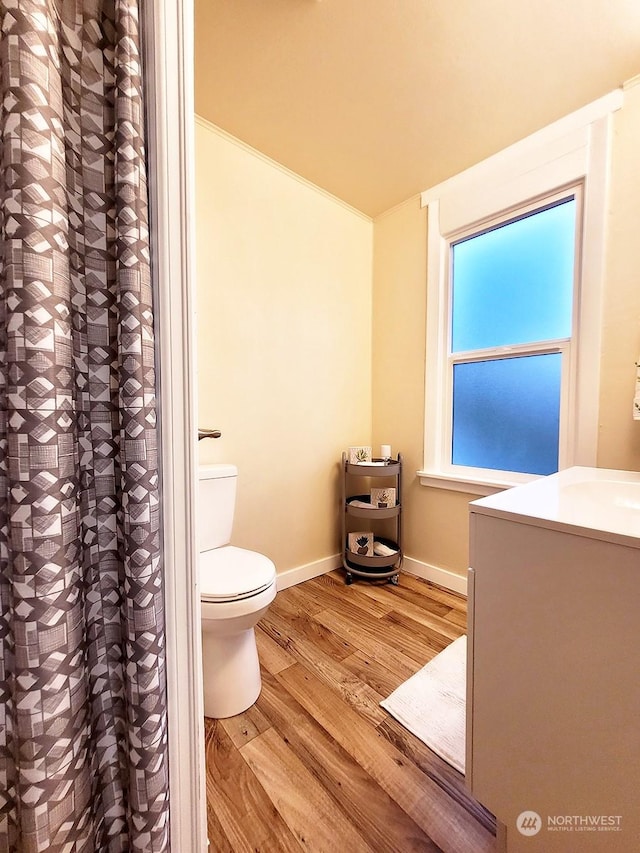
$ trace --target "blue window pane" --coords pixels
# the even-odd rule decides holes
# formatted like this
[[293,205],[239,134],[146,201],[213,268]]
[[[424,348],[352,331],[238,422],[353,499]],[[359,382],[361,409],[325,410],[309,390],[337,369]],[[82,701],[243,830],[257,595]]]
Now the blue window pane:
[[545,475],[558,471],[559,416],[560,404],[561,354],[553,353],[495,360],[454,364],[453,378],[453,425],[452,464],[500,470]]
[[570,199],[555,206],[454,244],[452,248],[453,275],[452,314],[452,353],[484,348],[569,337],[571,332],[574,266],[575,220],[575,199]]

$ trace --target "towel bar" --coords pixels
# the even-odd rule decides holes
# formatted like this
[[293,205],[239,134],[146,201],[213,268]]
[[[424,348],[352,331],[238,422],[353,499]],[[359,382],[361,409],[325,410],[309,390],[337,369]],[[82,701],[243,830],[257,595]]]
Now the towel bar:
[[221,438],[221,431],[213,429],[198,429],[198,441],[205,438]]

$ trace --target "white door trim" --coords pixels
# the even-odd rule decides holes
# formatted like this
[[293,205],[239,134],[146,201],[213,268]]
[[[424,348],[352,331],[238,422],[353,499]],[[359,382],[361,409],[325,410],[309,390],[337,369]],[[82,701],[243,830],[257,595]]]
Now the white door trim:
[[194,121],[193,90],[193,0],[142,0],[142,24],[147,92],[147,137],[150,167],[151,235],[156,308],[157,359],[159,386],[159,418],[161,442],[162,500],[166,617],[171,823],[171,850],[203,853],[207,849],[201,649],[194,500],[196,476],[195,307],[193,272],[194,245],[193,182]]

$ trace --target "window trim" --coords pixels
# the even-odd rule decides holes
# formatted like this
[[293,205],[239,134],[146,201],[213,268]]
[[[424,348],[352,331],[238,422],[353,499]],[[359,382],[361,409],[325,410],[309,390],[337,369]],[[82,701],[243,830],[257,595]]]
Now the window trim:
[[446,443],[452,402],[447,365],[449,357],[449,246],[463,235],[487,229],[493,221],[507,219],[510,212],[544,205],[544,200],[560,193],[568,195],[581,185],[582,238],[576,260],[579,298],[574,301],[574,334],[578,335],[565,368],[571,372],[569,396],[563,400],[560,469],[574,465],[592,466],[596,463],[599,400],[601,321],[611,126],[613,113],[622,106],[623,90],[617,90],[422,194],[422,206],[428,207],[427,311],[424,440],[424,466],[417,472],[422,485],[485,495],[538,478],[534,475],[453,466],[450,462],[450,447]]

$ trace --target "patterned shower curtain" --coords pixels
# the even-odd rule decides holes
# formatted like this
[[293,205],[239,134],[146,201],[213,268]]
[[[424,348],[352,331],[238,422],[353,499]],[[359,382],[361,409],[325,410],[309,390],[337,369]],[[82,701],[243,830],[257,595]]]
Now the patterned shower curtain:
[[0,649],[0,851],[100,852],[169,850],[166,698],[155,407],[154,358],[138,13],[138,0],[0,0]]

